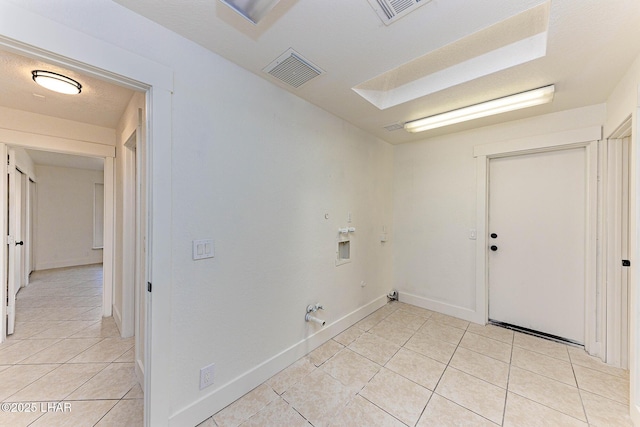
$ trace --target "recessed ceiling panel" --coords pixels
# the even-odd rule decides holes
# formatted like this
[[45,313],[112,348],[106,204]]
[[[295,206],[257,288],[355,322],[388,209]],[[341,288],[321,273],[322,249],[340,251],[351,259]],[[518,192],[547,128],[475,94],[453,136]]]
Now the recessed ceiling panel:
[[353,90],[381,110],[396,106],[433,93],[538,59],[546,55],[549,14],[549,1],[468,36],[354,87]]

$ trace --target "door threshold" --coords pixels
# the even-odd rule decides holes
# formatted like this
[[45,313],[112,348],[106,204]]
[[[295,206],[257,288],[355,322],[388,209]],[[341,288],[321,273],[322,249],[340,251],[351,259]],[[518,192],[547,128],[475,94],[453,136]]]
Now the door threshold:
[[519,326],[493,320],[489,319],[489,324],[503,328],[523,333],[529,335],[563,344],[572,345],[572,346],[584,348],[584,344],[580,343],[576,341],[554,335],[530,329]]

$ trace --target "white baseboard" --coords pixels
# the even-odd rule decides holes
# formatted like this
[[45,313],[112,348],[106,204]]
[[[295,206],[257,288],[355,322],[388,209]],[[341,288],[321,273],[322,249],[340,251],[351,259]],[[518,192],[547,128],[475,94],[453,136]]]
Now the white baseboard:
[[199,424],[206,419],[267,380],[302,357],[386,304],[388,298],[384,295],[357,309],[338,320],[326,326],[299,342],[229,382],[222,385],[197,401],[178,411],[170,419],[168,424],[172,427],[179,427]]
[[399,301],[416,306],[465,320],[473,323],[484,324],[486,320],[482,319],[481,320],[482,314],[470,309],[445,303],[435,300],[403,292],[402,290],[398,290]]
[[68,267],[81,266],[85,265],[98,264],[102,263],[102,257],[98,258],[85,258],[65,260],[52,262],[48,262],[38,263],[35,269],[36,271],[43,270]]
[[135,361],[134,368],[136,376],[136,378],[142,389],[144,390],[144,371],[143,364],[142,360],[136,359]]
[[114,304],[112,307],[112,314],[117,327],[119,332],[122,330],[122,318],[117,306]]

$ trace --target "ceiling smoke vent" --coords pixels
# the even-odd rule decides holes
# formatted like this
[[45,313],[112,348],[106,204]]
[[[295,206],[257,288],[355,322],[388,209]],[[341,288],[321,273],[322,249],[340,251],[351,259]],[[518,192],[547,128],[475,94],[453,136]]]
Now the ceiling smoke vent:
[[432,0],[368,0],[368,1],[385,25],[389,25],[397,20],[423,5],[430,2]]
[[289,49],[269,65],[263,69],[263,71],[295,88],[298,88],[324,72],[321,69],[304,58],[292,49]]

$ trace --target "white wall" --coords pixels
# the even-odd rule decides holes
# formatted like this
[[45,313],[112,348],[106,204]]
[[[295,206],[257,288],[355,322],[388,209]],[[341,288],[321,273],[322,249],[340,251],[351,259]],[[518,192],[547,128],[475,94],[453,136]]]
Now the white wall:
[[[194,45],[184,45],[175,67],[173,134],[173,242],[172,381],[176,414],[210,392],[197,390],[199,368],[216,362],[216,386],[228,385],[233,391],[204,401],[210,414],[275,373],[271,368],[257,372],[251,372],[316,331],[304,322],[305,307],[310,303],[322,302],[326,309],[321,315],[329,325],[388,292],[391,279],[390,245],[384,246],[377,240],[382,227],[391,225],[392,147]],[[337,228],[346,226],[349,211],[356,229],[352,243],[353,262],[335,267]],[[215,259],[191,261],[191,241],[202,238],[215,239]],[[201,69],[215,70],[216,79],[206,84],[197,85]],[[188,411],[175,417],[176,425],[186,425]],[[284,357],[273,366],[283,366],[292,361]],[[305,344],[303,353],[313,348],[311,344]]]
[[94,183],[103,183],[103,171],[36,165],[36,172],[38,177],[37,188],[36,234],[37,240],[35,249],[36,263],[35,270],[90,264],[102,262],[102,250],[93,250],[93,209]]
[[[174,80],[170,126],[172,143],[169,187],[153,189],[155,193],[171,194],[171,227],[165,231],[172,240],[170,308],[161,314],[170,320],[171,330],[153,330],[154,339],[169,343],[169,353],[155,356],[171,362],[170,389],[151,389],[157,395],[169,394],[171,425],[194,425],[253,387],[292,359],[288,349],[311,349],[318,341],[303,341],[315,331],[303,322],[305,306],[318,301],[328,308],[322,315],[330,324],[383,297],[392,286],[440,303],[468,309],[475,299],[474,243],[467,238],[468,229],[475,226],[475,164],[472,155],[473,145],[602,124],[606,108],[601,105],[487,128],[396,147],[392,147],[192,43],[109,1],[77,2],[72,9],[56,7],[55,2],[33,0],[16,3],[77,30],[76,38],[89,47],[105,42],[173,69]],[[339,267],[334,266],[337,227],[345,226],[348,212],[353,214],[354,237],[353,262]],[[206,237],[215,239],[216,258],[198,261],[191,261],[191,240]],[[214,387],[199,391],[198,370],[208,363],[217,363]],[[392,226],[389,242],[382,244],[377,240],[382,228]],[[211,70],[216,78],[201,84],[202,70]],[[26,19],[23,23],[33,34],[39,30]],[[107,58],[119,58],[110,49]]]
[[640,277],[637,266],[640,240],[638,233],[638,216],[640,212],[640,198],[638,194],[640,174],[640,151],[638,145],[640,130],[639,114],[640,110],[640,56],[638,56],[615,88],[607,101],[607,114],[604,129],[604,137],[607,137],[631,115],[632,121],[631,156],[631,186],[630,190],[631,198],[630,203],[632,211],[629,234],[632,238],[630,258],[633,262],[630,271],[630,371],[630,414],[636,425],[640,425],[640,355],[638,349],[640,341]]
[[[115,133],[114,129],[82,123],[14,109],[2,106],[0,106],[0,129],[3,129],[29,133],[64,139],[69,139],[94,142],[106,145],[115,145]],[[12,141],[2,141],[9,143]]]
[[473,156],[473,147],[478,145],[593,126],[602,124],[605,116],[605,105],[597,105],[478,129],[462,133],[438,137],[419,142],[395,146],[394,171],[394,225],[393,284],[399,290],[401,301],[404,294],[416,297],[412,302],[460,316],[469,318],[469,313],[476,310],[476,267],[475,263],[476,241],[469,239],[470,230],[476,228],[476,160]]
[[[154,189],[155,193],[172,194],[170,235],[172,239],[171,309],[161,315],[171,319],[171,330],[154,330],[155,338],[170,341],[171,389],[152,390],[152,394],[171,393],[171,423],[175,425],[194,425],[255,386],[320,342],[304,340],[316,331],[303,321],[307,304],[319,302],[327,307],[322,315],[330,325],[371,303],[383,303],[391,282],[391,243],[379,243],[380,230],[392,223],[392,147],[188,41],[108,1],[95,1],[90,4],[80,2],[64,11],[47,2],[24,2],[26,6],[86,33],[174,69],[171,128],[172,142],[171,187]],[[349,211],[353,217],[353,262],[335,267],[337,228],[345,226]],[[208,237],[215,240],[216,258],[199,261],[191,260],[191,240]],[[215,386],[200,392],[198,386],[199,368],[210,363],[216,363]],[[365,308],[338,325],[345,328],[367,312]],[[202,83],[202,70],[212,70],[216,78]],[[92,37],[76,36],[90,45]]]
[[15,152],[15,159],[17,168],[23,173],[30,179],[34,181],[36,180],[35,165],[33,161],[26,151],[22,148],[18,147],[12,147]]

